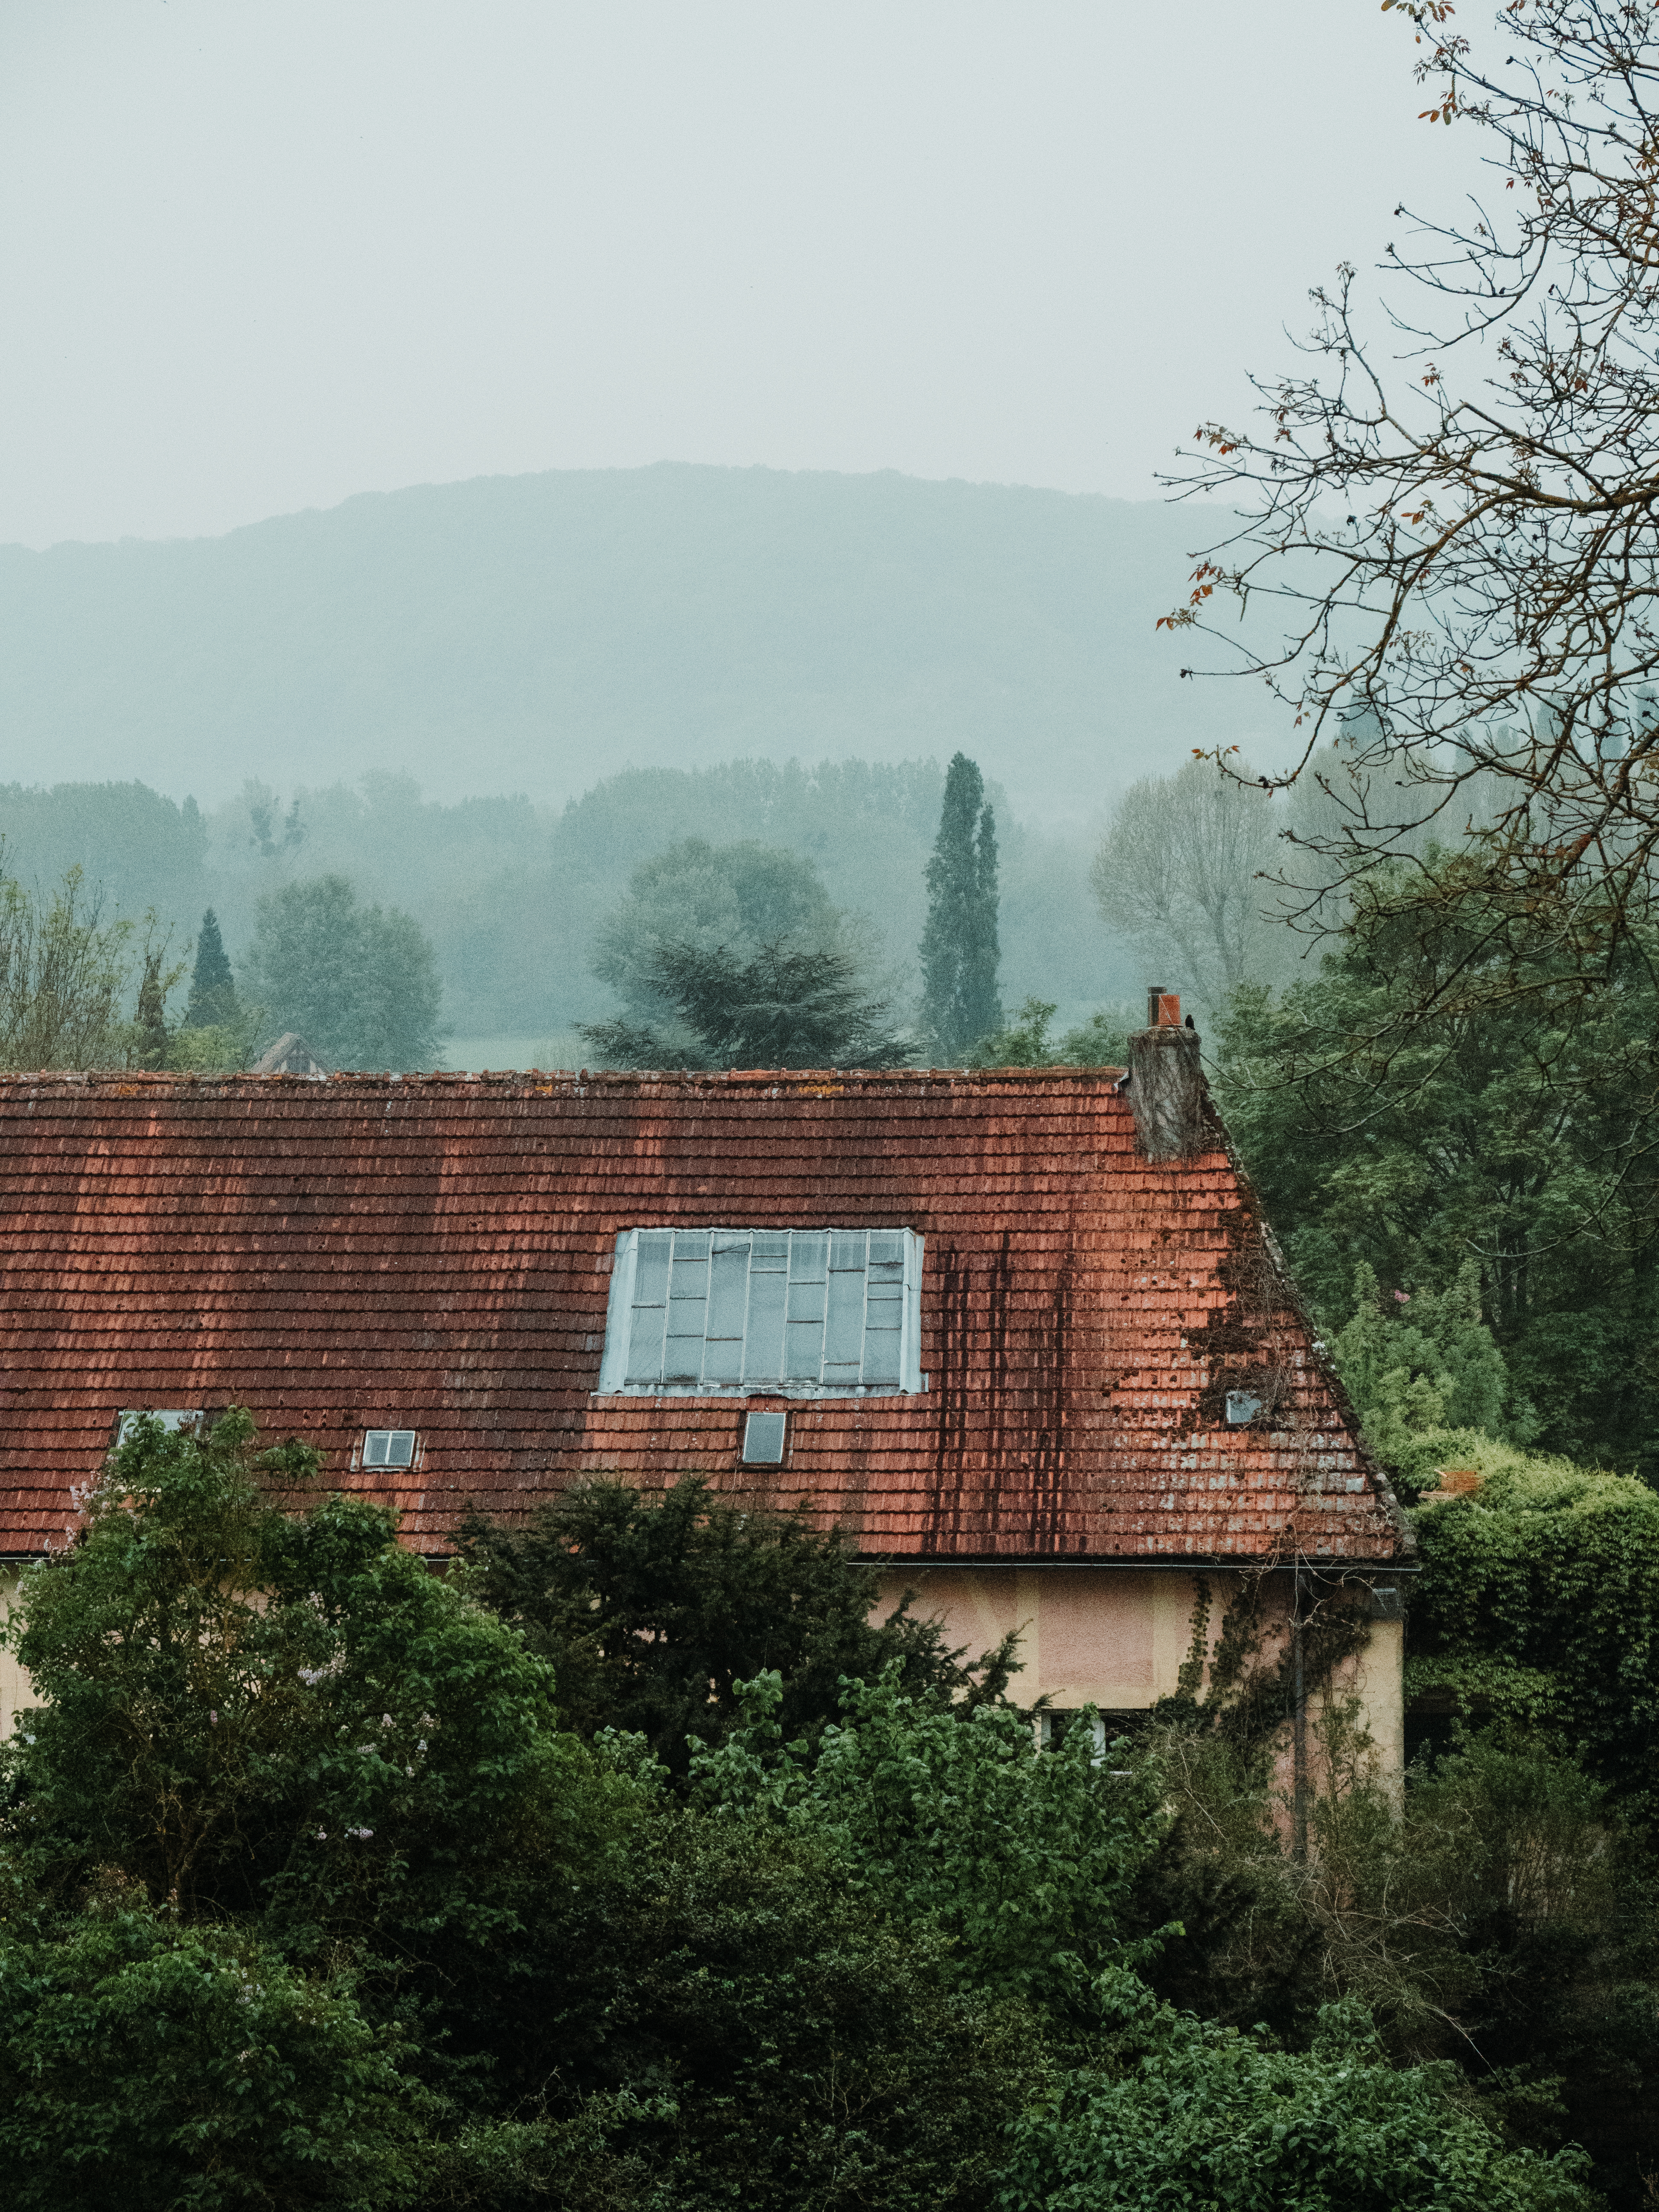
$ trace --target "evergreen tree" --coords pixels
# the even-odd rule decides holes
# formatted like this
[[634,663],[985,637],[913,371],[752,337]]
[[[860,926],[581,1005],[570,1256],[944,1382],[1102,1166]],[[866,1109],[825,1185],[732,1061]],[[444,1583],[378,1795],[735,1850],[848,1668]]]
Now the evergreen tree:
[[188,1003],[181,1027],[188,1028],[231,1027],[241,1019],[229,963],[214,910],[210,908],[204,914],[199,937]]
[[833,948],[797,950],[773,942],[746,960],[722,947],[706,951],[690,945],[662,945],[640,970],[642,981],[670,1009],[673,1024],[665,1030],[623,1018],[579,1027],[600,1063],[610,1066],[801,1067],[889,1067],[908,1064],[910,1047],[887,1027],[887,1000],[866,997],[851,957]]
[[1513,1394],[1505,1362],[1482,1315],[1480,1263],[1472,1257],[1462,1263],[1455,1281],[1442,1292],[1428,1291],[1381,1292],[1374,1269],[1364,1261],[1356,1269],[1354,1314],[1332,1346],[1335,1362],[1364,1423],[1367,1440],[1384,1462],[1392,1462],[1415,1433],[1444,1427],[1476,1429],[1498,1438],[1524,1445],[1538,1432],[1539,1422],[1529,1403]]
[[977,765],[958,752],[949,765],[939,830],[926,874],[930,906],[920,950],[923,975],[924,1020],[945,1064],[957,1064],[980,1039],[1002,1029],[1004,1018],[998,994],[998,859],[993,810],[983,800],[983,778]]

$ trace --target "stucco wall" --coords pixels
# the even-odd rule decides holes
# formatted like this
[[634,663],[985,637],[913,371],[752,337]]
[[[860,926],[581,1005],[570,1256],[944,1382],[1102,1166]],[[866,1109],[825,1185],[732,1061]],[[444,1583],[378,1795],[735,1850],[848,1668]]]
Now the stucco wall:
[[[0,1650],[0,1740],[9,1735],[15,1717],[21,1708],[38,1703],[29,1681],[10,1650]],[[22,1570],[15,1565],[0,1565],[0,1618],[9,1614]]]
[[[1022,1705],[1044,1696],[1060,1711],[1092,1704],[1109,1711],[1143,1710],[1178,1690],[1180,1669],[1192,1650],[1197,1578],[1183,1571],[1058,1565],[962,1567],[895,1570],[883,1577],[876,1618],[884,1616],[908,1588],[915,1591],[915,1614],[941,1620],[947,1644],[978,1655],[1015,1628],[1020,1631],[1023,1665],[1012,1692]],[[1372,1622],[1367,1649],[1338,1672],[1332,1690],[1358,1695],[1361,1724],[1373,1739],[1373,1771],[1394,1787],[1404,1772],[1403,1629],[1399,1620]],[[1264,1594],[1264,1657],[1275,1658],[1288,1615],[1291,1577],[1270,1575]],[[1206,1571],[1211,1603],[1206,1646],[1212,1651],[1226,1608],[1245,1578],[1239,1572]]]

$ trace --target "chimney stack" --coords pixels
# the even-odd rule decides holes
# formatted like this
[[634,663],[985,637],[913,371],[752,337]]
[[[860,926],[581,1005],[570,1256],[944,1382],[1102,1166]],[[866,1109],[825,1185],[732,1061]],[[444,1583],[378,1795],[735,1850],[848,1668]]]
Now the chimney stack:
[[1206,1150],[1212,1141],[1204,1112],[1206,1091],[1200,1061],[1199,1037],[1194,1029],[1182,1024],[1179,996],[1159,987],[1148,987],[1146,1030],[1130,1036],[1128,1090],[1139,1146],[1149,1159],[1157,1163]]

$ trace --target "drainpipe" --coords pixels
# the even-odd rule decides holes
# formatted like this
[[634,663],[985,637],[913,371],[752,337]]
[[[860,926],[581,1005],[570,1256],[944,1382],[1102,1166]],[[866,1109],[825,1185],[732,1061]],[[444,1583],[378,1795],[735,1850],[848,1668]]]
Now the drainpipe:
[[1291,1630],[1293,1717],[1292,1834],[1293,1854],[1299,1862],[1306,1860],[1308,1838],[1307,1717],[1303,1609],[1303,1574],[1299,1565],[1294,1573]]

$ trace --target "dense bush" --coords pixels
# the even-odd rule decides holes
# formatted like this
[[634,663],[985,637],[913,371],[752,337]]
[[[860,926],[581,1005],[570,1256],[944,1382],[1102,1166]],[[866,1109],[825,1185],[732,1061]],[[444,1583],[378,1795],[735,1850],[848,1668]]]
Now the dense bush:
[[1571,2148],[1546,2158],[1527,2148],[1507,2149],[1460,2097],[1456,2075],[1449,2065],[1397,2069],[1382,2063],[1364,2013],[1336,2006],[1323,2014],[1311,2051],[1298,2055],[1149,2003],[1132,1989],[1125,2008],[1131,2015],[1103,2066],[1075,2073],[1048,2104],[1025,2114],[1017,2126],[1012,2159],[997,2200],[998,2212],[1597,2212],[1597,2199],[1583,2182],[1589,2161]]
[[[1358,1789],[1316,1816],[1323,1902],[1274,1844],[1259,1800],[1204,1787],[1233,1860],[1207,1887],[1188,1731],[1103,1760],[1085,1724],[1047,1753],[994,1685],[906,1619],[870,1627],[862,1572],[794,1521],[732,1528],[694,1486],[657,1504],[599,1491],[570,1576],[553,1573],[563,1525],[514,1541],[476,1534],[471,1559],[441,1576],[398,1547],[391,1516],[355,1498],[315,1498],[317,1457],[297,1443],[259,1454],[247,1418],[231,1413],[201,1436],[143,1420],[112,1454],[76,1547],[29,1574],[7,1636],[45,1693],[4,1750],[0,1823],[0,2156],[25,2206],[563,2206],[569,2212],[836,2212],[900,2208],[1196,2201],[1249,2166],[1260,2203],[1298,2207],[1441,2179],[1441,2203],[1583,2205],[1544,2084],[1470,2096],[1447,2071],[1409,2064],[1455,2004],[1496,2040],[1521,2018],[1503,1973],[1525,1979],[1535,2049],[1567,2054],[1567,2097],[1596,2056],[1643,2087],[1641,1961],[1606,1932],[1632,1897],[1595,1784],[1553,1784],[1547,1850],[1592,1870],[1565,1904],[1560,1881],[1516,1884],[1538,1862],[1537,1777],[1443,1764],[1438,1828],[1405,1827]],[[1273,2000],[1291,2045],[1316,2035],[1323,1976],[1377,2007],[1377,2038],[1354,2027],[1340,2063],[1161,2010],[1136,1973],[1183,1975],[1198,2002],[1243,1994],[1236,1915],[1200,1910],[1182,1935],[1166,1903],[1214,1906],[1230,1882],[1270,1942],[1316,1923]],[[683,1773],[602,1716],[635,1705],[660,1734],[693,1705],[693,1672],[766,1645],[793,1668],[727,1675]],[[482,1600],[490,1589],[575,1664],[592,1741],[562,1731],[547,1659]],[[1395,1893],[1422,1901],[1438,1881],[1464,1933],[1407,1939]],[[875,1662],[873,1680],[842,1676],[830,1711],[827,1671],[844,1656]]]
[[784,1685],[776,1719],[786,1736],[812,1735],[839,1714],[844,1679],[872,1680],[896,1659],[903,1687],[980,1702],[1002,1695],[1016,1661],[1017,1636],[975,1660],[945,1647],[938,1624],[913,1618],[908,1599],[876,1622],[879,1571],[856,1558],[842,1532],[816,1530],[808,1514],[758,1515],[720,1503],[701,1477],[690,1476],[653,1498],[615,1481],[596,1481],[568,1492],[515,1528],[475,1515],[462,1525],[461,1550],[476,1568],[477,1593],[554,1668],[562,1718],[586,1738],[608,1728],[645,1735],[656,1758],[678,1776],[686,1772],[690,1744],[719,1741],[739,1717],[736,1683],[774,1670]]
[[1457,1711],[1518,1720],[1579,1757],[1620,1794],[1632,1817],[1650,1824],[1659,1814],[1651,1761],[1659,1729],[1659,1494],[1637,1480],[1505,1451],[1477,1437],[1430,1437],[1412,1473],[1426,1475],[1435,1459],[1484,1474],[1480,1489],[1419,1505],[1414,1516],[1421,1566],[1412,1595],[1407,1698],[1438,1698]]
[[370,2208],[408,2203],[418,2182],[420,2141],[431,2099],[398,2064],[409,2053],[366,2020],[346,1986],[305,1976],[242,1929],[185,1925],[149,1906],[140,1886],[106,1876],[82,1915],[32,1932],[10,1912],[0,1940],[0,2160],[13,2212],[163,2212],[184,2201],[204,2208],[273,2204]]

